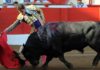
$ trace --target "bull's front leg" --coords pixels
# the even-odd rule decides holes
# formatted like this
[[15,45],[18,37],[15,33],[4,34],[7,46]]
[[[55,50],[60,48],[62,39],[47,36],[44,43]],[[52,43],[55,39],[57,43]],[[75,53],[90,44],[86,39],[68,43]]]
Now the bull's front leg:
[[42,66],[42,68],[43,70],[47,70],[49,62],[51,61],[53,57],[49,56],[47,56],[46,61]]
[[63,54],[59,56],[59,60],[64,63],[64,64],[67,68],[68,69],[73,69],[73,65],[66,60],[65,61],[64,54]]

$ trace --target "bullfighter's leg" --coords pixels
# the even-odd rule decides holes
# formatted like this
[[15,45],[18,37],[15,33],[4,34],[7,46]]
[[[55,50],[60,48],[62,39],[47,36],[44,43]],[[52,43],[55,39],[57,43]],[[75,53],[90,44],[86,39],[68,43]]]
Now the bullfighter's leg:
[[25,64],[25,60],[21,59],[21,58],[17,52],[15,51],[12,52],[15,54],[15,58],[17,58],[18,59],[20,64],[22,65],[20,66],[24,66]]
[[20,65],[21,65],[20,70],[27,70],[25,66],[25,60],[22,59],[16,51],[13,51],[14,55],[15,53],[15,59],[16,57],[19,61]]
[[49,62],[51,61],[53,57],[49,56],[47,56],[46,61],[42,66],[43,70],[47,70]]
[[66,65],[68,69],[73,69],[73,65],[66,60],[65,61],[64,54],[60,56],[59,55],[59,60],[65,64],[65,67]]

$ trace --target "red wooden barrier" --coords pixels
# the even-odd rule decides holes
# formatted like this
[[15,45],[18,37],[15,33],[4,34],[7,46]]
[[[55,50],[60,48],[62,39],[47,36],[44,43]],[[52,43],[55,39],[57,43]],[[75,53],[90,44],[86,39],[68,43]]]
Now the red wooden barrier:
[[69,8],[68,11],[69,16],[68,14],[68,20],[71,21],[85,21],[83,20],[87,21],[91,20],[90,21],[92,20],[95,21],[99,21],[100,19],[100,10],[99,12],[100,8],[83,8],[77,9],[79,8],[72,8],[74,9]]
[[[91,7],[93,8],[89,7],[91,8],[43,8],[44,14],[45,14],[46,22],[53,22],[60,21],[58,22],[63,21],[86,21],[87,20],[100,21],[100,12],[99,14],[100,10],[100,7]],[[0,33],[2,31],[11,24],[15,21],[18,14],[17,10],[13,8],[4,8],[6,9],[1,9],[0,12]],[[22,24],[18,26],[15,30],[10,33],[12,33],[16,34],[20,33],[24,34],[22,33],[26,34],[24,33],[29,33],[30,28],[31,27],[26,24],[23,24],[22,22]]]

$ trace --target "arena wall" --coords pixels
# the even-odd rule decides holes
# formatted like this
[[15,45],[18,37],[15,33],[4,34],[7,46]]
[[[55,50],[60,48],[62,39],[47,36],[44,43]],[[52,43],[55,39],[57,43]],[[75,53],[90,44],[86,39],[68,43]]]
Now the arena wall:
[[[46,24],[48,22],[61,22],[74,21],[72,22],[79,21],[92,21],[90,20],[95,21],[100,21],[100,7],[90,7],[88,8],[42,8],[45,15],[46,20]],[[23,23],[20,25],[11,32],[8,34],[8,43],[12,45],[19,44],[19,45],[26,41],[26,40],[28,36],[27,34],[29,34],[30,30],[30,26],[29,26],[26,24]],[[14,8],[1,8],[0,11],[0,32],[1,32],[15,21],[18,14],[17,10]],[[17,39],[22,39],[18,42],[15,41],[17,41],[19,40]]]

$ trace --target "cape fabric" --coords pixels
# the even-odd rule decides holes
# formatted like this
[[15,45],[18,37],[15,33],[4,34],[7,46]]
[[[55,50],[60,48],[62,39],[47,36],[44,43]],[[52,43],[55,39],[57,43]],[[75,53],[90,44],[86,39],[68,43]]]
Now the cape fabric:
[[2,32],[1,36],[0,37],[0,63],[5,67],[10,69],[11,68],[19,68],[20,66],[19,61],[16,57],[15,59],[15,53],[14,55],[13,50],[7,43],[7,37],[6,32]]

